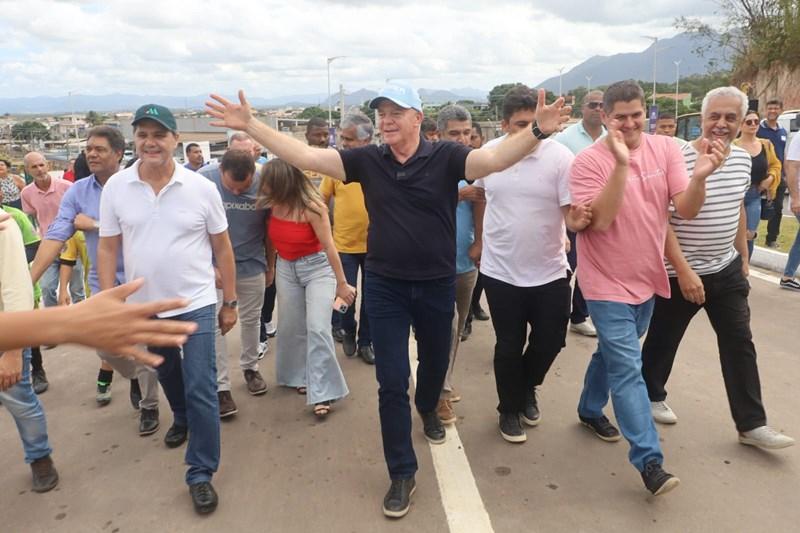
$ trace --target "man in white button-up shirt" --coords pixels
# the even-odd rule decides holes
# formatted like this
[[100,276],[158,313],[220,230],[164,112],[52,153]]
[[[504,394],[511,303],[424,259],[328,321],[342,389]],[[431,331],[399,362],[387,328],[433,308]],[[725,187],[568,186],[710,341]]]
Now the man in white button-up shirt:
[[139,160],[131,167],[112,176],[104,188],[101,199],[98,267],[101,291],[114,287],[117,252],[122,245],[126,280],[145,277],[145,285],[129,300],[142,301],[179,297],[191,302],[186,308],[160,313],[158,317],[197,322],[198,328],[181,348],[152,348],[164,357],[164,363],[158,367],[159,379],[173,411],[174,422],[164,439],[168,447],[178,447],[191,434],[185,459],[189,467],[186,478],[197,513],[211,513],[217,506],[217,496],[210,482],[219,462],[220,436],[215,364],[214,325],[216,301],[214,260],[220,273],[224,302],[219,315],[220,329],[224,335],[237,321],[234,256],[227,230],[227,221],[219,193],[214,185],[203,177],[175,163],[172,157],[178,142],[175,119],[167,108],[149,103],[138,110],[133,120],[135,145]]

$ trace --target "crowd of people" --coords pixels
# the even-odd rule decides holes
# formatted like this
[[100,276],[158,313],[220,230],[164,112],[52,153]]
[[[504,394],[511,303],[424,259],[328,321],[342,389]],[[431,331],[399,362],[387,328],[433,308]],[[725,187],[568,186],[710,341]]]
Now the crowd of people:
[[[502,136],[487,142],[466,108],[451,104],[439,110],[436,122],[424,118],[420,96],[409,85],[389,84],[372,100],[382,144],[376,144],[374,122],[357,110],[343,115],[338,127],[339,149],[330,149],[326,122],[310,120],[304,143],[255,119],[243,92],[236,103],[212,94],[206,109],[220,127],[235,130],[220,161],[207,164],[197,143],[185,146],[186,165],[174,162],[180,136],[171,110],[153,103],[140,107],[133,118],[136,161],[121,169],[126,142],[118,129],[99,125],[87,133],[84,174],[76,163],[73,182],[51,176],[43,154],[27,153],[23,164],[34,182],[25,186],[0,159],[0,184],[5,208],[16,223],[0,220],[0,307],[4,335],[0,342],[0,400],[15,417],[36,492],[46,492],[59,483],[39,394],[48,388],[39,347],[77,341],[95,347],[101,362],[97,383],[97,404],[108,404],[115,372],[129,381],[132,406],[140,411],[138,433],[149,436],[160,428],[159,384],[173,416],[163,442],[172,449],[186,443],[186,481],[196,512],[214,512],[219,498],[211,481],[220,461],[220,419],[236,415],[225,336],[240,322],[240,367],[248,394],[260,397],[269,389],[258,365],[275,335],[276,384],[297,390],[314,416],[325,419],[350,392],[334,347],[375,367],[382,442],[390,483],[381,508],[385,516],[399,518],[409,511],[418,465],[413,445],[408,334],[413,330],[419,363],[414,401],[425,438],[433,445],[444,443],[460,397],[456,367],[460,345],[469,338],[472,320],[491,320],[495,335],[494,360],[499,436],[512,444],[526,442],[526,429],[541,422],[538,394],[570,331],[597,338],[577,404],[577,420],[604,442],[629,441],[629,459],[652,494],[661,495],[680,484],[666,469],[656,423],[676,424],[665,388],[682,338],[695,313],[704,308],[717,336],[723,377],[739,442],[769,450],[790,447],[795,441],[767,424],[750,325],[748,267],[761,208],[780,202],[781,186],[788,184],[792,212],[800,218],[800,135],[785,149],[787,133],[776,124],[781,102],[770,100],[764,121],[735,87],[715,88],[703,98],[700,137],[689,142],[675,138],[675,116],[660,115],[653,135],[645,133],[645,97],[640,85],[626,80],[584,96],[580,120],[564,129],[572,109],[560,98],[548,105],[543,92],[517,85],[502,100]],[[80,332],[48,328],[4,332],[24,315],[32,324],[46,313],[55,322],[71,320],[76,328],[88,322],[129,321],[128,331],[113,337],[90,324]],[[800,262],[800,233],[791,251],[781,287],[800,291],[793,274]],[[603,413],[611,399],[617,426]],[[39,285],[44,310],[33,312]],[[261,157],[262,146],[276,156],[268,162]],[[484,290],[489,314],[479,304]],[[277,299],[277,329],[271,315]]]

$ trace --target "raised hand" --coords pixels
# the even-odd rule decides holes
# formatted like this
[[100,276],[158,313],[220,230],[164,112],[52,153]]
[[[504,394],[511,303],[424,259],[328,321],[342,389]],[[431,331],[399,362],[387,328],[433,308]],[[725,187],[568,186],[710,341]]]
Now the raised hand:
[[189,303],[185,300],[179,299],[164,300],[141,304],[126,304],[125,299],[142,286],[143,280],[139,279],[99,293],[79,303],[66,308],[69,312],[68,326],[66,341],[97,348],[109,353],[133,359],[154,367],[162,362],[162,358],[148,352],[139,346],[143,345],[164,346],[179,346],[185,343],[188,335],[197,329],[197,325],[192,322],[169,320],[157,320],[153,318],[158,313],[184,307]]
[[552,104],[546,106],[545,93],[545,89],[538,89],[538,98],[536,110],[536,123],[541,133],[550,134],[561,131],[563,124],[569,120],[572,108],[571,106],[564,106],[564,97],[560,97]]
[[592,217],[591,204],[585,204],[577,205],[573,204],[570,207],[565,218],[566,225],[571,231],[576,232],[582,231],[591,224]]
[[724,142],[720,140],[716,140],[712,142],[705,138],[701,138],[699,144],[699,154],[696,161],[693,173],[692,178],[704,179],[716,171],[726,158],[728,149]]
[[617,164],[626,165],[628,164],[630,156],[630,151],[625,143],[623,134],[620,130],[621,125],[619,121],[612,119],[607,126],[608,132],[605,138],[605,141],[615,159]]
[[221,96],[214,94],[209,95],[212,100],[206,101],[206,112],[211,116],[220,120],[210,123],[211,126],[221,127],[244,131],[252,117],[251,107],[244,94],[243,90],[238,91],[239,104],[234,103]]

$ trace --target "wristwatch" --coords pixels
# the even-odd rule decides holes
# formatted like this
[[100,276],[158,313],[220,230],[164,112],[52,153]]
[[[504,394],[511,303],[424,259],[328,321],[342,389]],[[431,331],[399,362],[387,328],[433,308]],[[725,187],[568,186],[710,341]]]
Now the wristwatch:
[[547,134],[543,132],[539,129],[538,124],[535,120],[532,126],[532,132],[534,136],[535,137],[540,140],[543,140],[548,138],[551,134],[547,133]]
[[238,300],[234,299],[234,300],[227,301],[223,301],[222,305],[229,308],[236,309],[238,306]]

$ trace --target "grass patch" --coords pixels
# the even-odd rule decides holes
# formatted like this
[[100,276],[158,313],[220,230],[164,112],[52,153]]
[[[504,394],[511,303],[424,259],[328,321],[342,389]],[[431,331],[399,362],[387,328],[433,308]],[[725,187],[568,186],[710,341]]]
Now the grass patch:
[[[778,246],[777,250],[787,253],[793,244],[800,225],[796,217],[792,216],[791,217],[783,216],[780,227],[780,232],[777,241]],[[756,240],[758,246],[765,246],[765,237],[767,233],[767,221],[762,220],[759,224],[758,229],[758,234]]]

